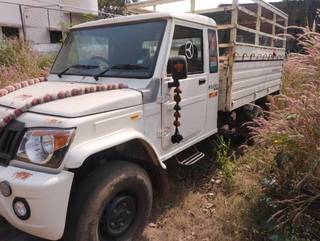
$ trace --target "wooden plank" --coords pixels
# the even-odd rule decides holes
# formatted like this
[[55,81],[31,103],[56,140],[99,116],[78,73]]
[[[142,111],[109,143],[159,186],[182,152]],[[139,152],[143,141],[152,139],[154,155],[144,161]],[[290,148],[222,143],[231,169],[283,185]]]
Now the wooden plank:
[[[231,21],[231,25],[237,26],[238,22],[238,10],[237,8],[238,4],[238,0],[233,0],[233,4],[234,10],[232,12]],[[233,28],[231,31],[230,37],[230,41],[234,43],[236,42],[237,30],[236,28]]]
[[287,35],[288,31],[288,19],[285,20],[285,25],[286,27],[284,31],[284,34]]
[[[246,27],[238,24],[237,27],[238,29],[248,32],[255,34],[256,34],[257,31],[253,29],[249,28]],[[275,37],[271,34],[266,33],[262,32],[260,32],[259,35],[261,35],[272,38],[281,40],[285,40],[285,38],[283,38],[276,36]]]
[[282,11],[271,4],[261,0],[251,0],[254,2],[260,5],[264,8],[284,18],[284,19],[288,19],[288,15]]
[[198,10],[195,12],[199,14],[210,13],[225,12],[231,11],[234,10],[234,6],[226,6],[224,7],[213,8],[209,9]]
[[216,26],[218,27],[218,30],[232,29],[235,28],[235,25],[231,24],[223,24],[225,25],[220,25]]
[[[226,77],[227,77],[225,82],[225,100],[223,100],[225,104],[225,108],[228,108],[228,106],[231,106],[232,101],[231,97],[232,93],[232,88],[233,78],[234,71],[233,71],[235,56],[235,48],[231,48],[231,51],[228,51],[227,62],[228,67],[226,71]],[[239,12],[237,7],[239,6],[239,0],[232,0],[232,5],[235,9],[232,11],[231,22],[232,25],[237,26],[238,22],[238,17]],[[237,28],[233,28],[230,32],[230,40],[231,44],[236,44],[237,34]]]
[[190,11],[191,13],[195,13],[195,0],[190,0]]
[[[257,18],[258,14],[240,5],[238,7],[239,11],[241,11],[249,15]],[[262,16],[260,16],[260,20],[261,18],[262,22],[266,22],[272,24],[273,26],[274,22],[273,21],[266,18]],[[276,26],[278,26],[280,28],[285,29],[285,26],[282,25],[275,22]]]
[[[276,26],[277,16],[274,12],[273,15],[273,20],[274,24],[272,26],[272,33],[273,37],[277,37],[276,36]],[[275,43],[274,40],[276,38],[273,38],[272,43],[271,41],[271,45],[273,48]]]
[[261,5],[258,5],[257,19],[256,24],[255,42],[256,45],[260,45],[260,36],[261,20],[262,9]]
[[229,57],[227,56],[220,56],[219,59],[219,61],[224,62],[224,61],[228,61]]
[[242,46],[253,47],[270,50],[276,49],[280,50],[284,50],[284,48],[273,47],[269,46],[257,46],[253,44],[245,43],[238,42],[235,46],[237,47],[238,46]]
[[232,47],[236,46],[232,43],[222,43],[224,44],[219,44],[219,48],[226,48]]
[[250,10],[243,6],[239,5],[238,8],[239,10],[251,16],[256,17],[257,17],[257,13],[254,12]]

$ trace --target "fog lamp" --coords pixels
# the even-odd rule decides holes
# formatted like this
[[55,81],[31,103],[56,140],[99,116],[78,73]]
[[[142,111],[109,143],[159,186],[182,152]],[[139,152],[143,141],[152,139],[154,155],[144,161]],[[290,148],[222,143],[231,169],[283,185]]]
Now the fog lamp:
[[12,192],[10,184],[6,181],[4,181],[0,183],[0,190],[1,194],[5,197],[7,197],[11,196]]
[[17,217],[22,220],[26,220],[29,219],[30,215],[31,215],[30,210],[30,208],[26,200],[21,198],[15,198],[13,202],[13,209]]

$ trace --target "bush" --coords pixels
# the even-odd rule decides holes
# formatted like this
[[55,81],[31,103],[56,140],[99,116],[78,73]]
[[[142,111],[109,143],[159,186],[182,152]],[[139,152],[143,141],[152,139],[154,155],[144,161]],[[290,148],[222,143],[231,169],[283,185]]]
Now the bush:
[[265,173],[267,181],[265,185],[266,195],[269,203],[274,209],[269,221],[275,222],[275,227],[289,235],[300,238],[308,238],[305,240],[320,240],[320,236],[318,230],[320,230],[320,108],[320,34],[311,32],[306,30],[304,34],[300,36],[299,40],[304,49],[304,54],[291,54],[285,64],[285,82],[284,95],[277,97],[272,107],[272,111],[268,114],[268,119],[259,118],[256,122],[258,127],[252,128],[259,148],[262,146],[270,151],[269,161],[272,163],[272,168]]
[[16,40],[1,40],[0,45],[0,83],[1,87],[13,82],[19,81],[30,78],[35,77],[43,76],[47,74],[50,66],[52,63],[53,57],[40,55],[33,51],[30,45],[24,41]]

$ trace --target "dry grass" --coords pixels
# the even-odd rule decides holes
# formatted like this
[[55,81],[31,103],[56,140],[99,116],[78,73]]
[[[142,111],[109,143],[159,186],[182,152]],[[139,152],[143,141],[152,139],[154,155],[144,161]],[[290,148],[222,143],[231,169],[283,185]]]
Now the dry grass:
[[45,76],[47,74],[53,60],[53,56],[43,56],[38,54],[34,52],[29,44],[25,42],[16,40],[0,40],[0,87],[3,87],[9,84],[20,81],[35,77]]
[[255,227],[252,211],[256,207],[260,191],[259,176],[254,173],[251,173],[252,169],[249,165],[243,164],[240,169],[235,170],[234,181],[232,191],[230,191],[228,181],[223,172],[216,168],[216,160],[206,159],[197,164],[190,169],[185,167],[180,167],[170,162],[169,167],[172,190],[172,196],[168,203],[163,204],[156,198],[156,205],[152,222],[146,230],[144,237],[144,241],[185,241],[189,240],[210,241],[241,241],[258,240],[259,236]]

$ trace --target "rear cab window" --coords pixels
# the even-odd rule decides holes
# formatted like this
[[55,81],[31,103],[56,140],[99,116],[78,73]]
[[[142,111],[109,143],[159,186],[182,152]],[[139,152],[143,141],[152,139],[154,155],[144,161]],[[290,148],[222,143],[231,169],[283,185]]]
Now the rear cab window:
[[209,55],[209,67],[210,73],[217,73],[219,64],[218,61],[218,49],[217,34],[216,30],[213,30],[209,29],[208,32],[208,37]]

